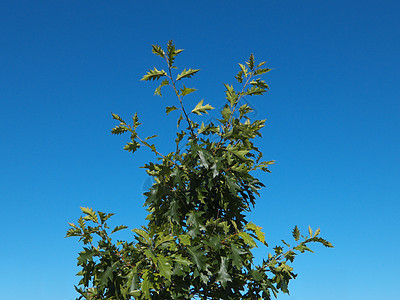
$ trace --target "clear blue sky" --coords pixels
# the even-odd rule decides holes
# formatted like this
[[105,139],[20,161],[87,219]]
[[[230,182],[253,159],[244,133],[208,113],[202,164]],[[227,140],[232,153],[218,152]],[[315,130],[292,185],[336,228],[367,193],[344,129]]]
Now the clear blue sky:
[[177,61],[179,66],[200,68],[201,72],[190,84],[199,90],[189,106],[202,99],[218,108],[224,104],[223,83],[231,83],[239,62],[244,62],[252,51],[256,58],[266,60],[273,71],[265,77],[272,89],[266,97],[248,99],[256,111],[256,117],[268,120],[260,146],[266,157],[277,161],[272,173],[260,176],[266,186],[250,219],[264,228],[268,241],[273,245],[282,238],[289,239],[291,229],[297,224],[301,229],[321,227],[322,235],[334,244],[334,249],[315,247],[316,253],[300,256],[294,265],[300,277],[291,284],[292,297],[282,296],[277,299],[317,300],[344,299],[353,300],[400,299],[399,260],[400,130],[400,22],[398,1],[144,1],[20,1],[2,0],[0,4],[0,190],[1,212],[0,282],[2,299],[75,299],[73,285],[77,283],[76,253],[81,249],[76,240],[64,238],[68,221],[75,221],[80,215],[79,206],[89,206],[99,210],[116,213],[112,224],[124,224],[134,228],[144,224],[143,187],[147,185],[144,171],[137,168],[154,158],[148,151],[140,151],[134,157],[121,149],[128,137],[112,137],[109,130],[115,125],[110,115],[111,110],[127,118],[136,111],[143,122],[142,133],[162,135],[157,141],[161,151],[170,151],[175,128],[175,118],[164,116],[164,105],[174,105],[175,99],[153,97],[154,84],[138,81],[148,68],[160,65],[161,61],[151,54],[151,44],[165,45],[170,38],[185,51]]

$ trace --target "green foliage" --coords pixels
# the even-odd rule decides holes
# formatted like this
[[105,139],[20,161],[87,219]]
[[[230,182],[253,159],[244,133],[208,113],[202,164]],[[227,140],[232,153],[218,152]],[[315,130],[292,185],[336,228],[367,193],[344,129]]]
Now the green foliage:
[[[111,132],[115,134],[130,133],[130,140],[123,149],[133,153],[141,147],[146,147],[156,155],[157,161],[143,165],[148,175],[154,178],[155,183],[145,194],[145,204],[149,213],[147,226],[133,230],[134,241],[119,241],[115,243],[111,238],[112,234],[128,227],[119,225],[111,231],[106,222],[112,215],[82,207],[83,217],[79,218],[78,225],[71,224],[66,236],[77,236],[84,246],[78,257],[79,275],[81,279],[76,289],[80,295],[79,299],[270,299],[280,292],[287,293],[289,281],[297,276],[290,265],[298,253],[312,252],[308,244],[316,242],[328,247],[333,246],[319,235],[319,229],[314,232],[309,227],[309,236],[302,236],[297,226],[293,230],[294,246],[283,241],[284,247],[276,245],[259,266],[255,264],[252,249],[259,246],[268,247],[262,228],[246,220],[246,214],[253,208],[260,189],[264,186],[253,174],[257,170],[268,172],[273,161],[264,161],[262,152],[254,145],[254,139],[261,136],[260,130],[264,127],[265,120],[250,120],[251,107],[246,104],[238,105],[244,97],[264,94],[269,86],[259,77],[271,69],[262,68],[265,62],[257,64],[252,54],[246,64],[239,64],[240,70],[235,77],[240,88],[225,84],[227,104],[222,108],[218,124],[197,122],[190,117],[207,113],[214,108],[202,100],[189,112],[184,105],[184,96],[195,93],[195,89],[177,85],[181,79],[193,77],[199,70],[188,68],[173,77],[175,57],[182,52],[170,41],[165,52],[161,47],[153,45],[152,52],[165,60],[168,70],[151,69],[141,80],[148,81],[163,80],[154,93],[161,96],[161,87],[168,86],[173,89],[177,98],[177,105],[166,106],[166,115],[178,111],[176,151],[163,155],[148,140],[156,136],[142,138],[137,130],[141,124],[136,113],[130,125],[115,113],[111,116],[120,123]],[[182,120],[187,125],[180,129]]]

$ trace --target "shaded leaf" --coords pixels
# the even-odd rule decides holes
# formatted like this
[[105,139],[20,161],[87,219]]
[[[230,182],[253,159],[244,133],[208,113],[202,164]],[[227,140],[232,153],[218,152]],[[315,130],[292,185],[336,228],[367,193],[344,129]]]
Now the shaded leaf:
[[243,265],[243,261],[241,257],[241,255],[245,254],[246,252],[241,249],[237,244],[233,243],[230,244],[231,252],[230,257],[228,258],[232,259],[232,261],[233,265],[237,267],[239,270]]
[[177,107],[173,106],[167,106],[166,109],[166,114],[168,114],[173,111],[179,109]]
[[296,240],[294,241],[298,241],[300,237],[300,232],[297,226],[298,225],[296,225],[292,232],[293,238]]
[[169,259],[163,256],[160,256],[160,254],[157,258],[157,265],[161,275],[169,280],[171,279],[172,271],[172,267]]
[[220,282],[223,288],[226,288],[227,282],[232,280],[231,276],[228,274],[227,269],[227,258],[222,256],[221,259],[220,269],[219,269],[216,280],[218,282]]
[[188,251],[192,257],[193,262],[194,262],[199,270],[204,270],[206,266],[206,257],[204,256],[205,252],[205,251],[199,249],[203,246],[202,245],[198,245],[193,247],[187,247]]

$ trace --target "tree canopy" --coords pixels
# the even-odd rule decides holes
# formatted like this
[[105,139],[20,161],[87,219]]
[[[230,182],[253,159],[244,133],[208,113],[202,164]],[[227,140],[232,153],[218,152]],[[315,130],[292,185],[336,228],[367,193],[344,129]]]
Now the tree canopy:
[[[247,214],[254,208],[260,189],[265,186],[255,175],[257,170],[268,172],[273,161],[263,159],[263,154],[254,142],[256,137],[261,137],[261,130],[265,125],[265,120],[251,120],[252,107],[240,100],[245,98],[264,94],[270,89],[262,77],[271,70],[265,66],[265,62],[256,62],[253,54],[245,64],[239,64],[235,85],[225,83],[226,103],[221,110],[217,119],[199,123],[194,115],[203,116],[215,108],[201,100],[191,109],[185,105],[185,97],[195,92],[195,88],[186,86],[184,82],[198,74],[198,69],[186,68],[178,72],[174,60],[183,50],[177,49],[171,40],[165,50],[154,44],[151,51],[165,61],[166,69],[151,68],[143,77],[142,81],[159,81],[159,85],[155,90],[155,95],[162,96],[162,89],[171,88],[176,96],[176,101],[166,108],[166,114],[177,116],[176,150],[163,155],[151,141],[155,136],[144,137],[139,134],[140,124],[137,113],[133,117],[131,124],[116,114],[111,115],[119,123],[111,132],[116,135],[127,133],[131,136],[124,149],[132,153],[145,146],[155,154],[155,160],[144,165],[147,174],[154,179],[154,184],[145,193],[148,225],[133,230],[132,241],[112,241],[111,234],[128,227],[118,226],[111,230],[106,222],[113,214],[82,207],[83,215],[76,224],[71,223],[66,237],[77,236],[84,246],[78,257],[79,275],[81,279],[76,289],[80,295],[78,299],[270,299],[280,292],[289,293],[288,284],[296,275],[291,265],[297,254],[311,251],[308,244],[316,242],[332,248],[332,244],[319,236],[320,229],[313,231],[309,226],[307,235],[302,235],[297,226],[292,230],[293,242],[282,241],[282,246],[269,247],[261,227],[247,220]],[[264,247],[269,252],[260,264],[256,264],[252,251],[256,247]]]

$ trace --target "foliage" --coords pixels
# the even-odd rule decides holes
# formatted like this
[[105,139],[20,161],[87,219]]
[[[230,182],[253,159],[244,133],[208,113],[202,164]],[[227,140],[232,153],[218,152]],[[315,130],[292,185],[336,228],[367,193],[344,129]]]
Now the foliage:
[[252,249],[259,246],[268,247],[265,236],[260,227],[246,220],[246,214],[254,207],[260,188],[264,186],[253,174],[258,169],[269,173],[268,167],[274,162],[262,160],[263,154],[253,143],[254,139],[261,136],[260,130],[264,127],[265,120],[251,120],[248,115],[253,109],[247,104],[240,104],[240,100],[247,96],[262,95],[268,90],[268,86],[260,77],[271,70],[263,67],[266,62],[256,63],[253,54],[245,64],[239,64],[240,69],[235,77],[240,87],[237,91],[232,85],[225,84],[227,102],[221,110],[217,125],[210,121],[206,124],[195,121],[195,115],[207,114],[213,107],[202,100],[189,111],[184,105],[184,98],[196,90],[183,85],[183,81],[194,76],[200,70],[188,68],[174,75],[176,57],[181,51],[170,41],[165,52],[160,46],[153,46],[153,53],[164,59],[167,65],[166,71],[155,68],[142,77],[143,81],[161,81],[154,94],[161,96],[162,87],[170,86],[176,94],[178,106],[166,106],[166,114],[177,113],[176,151],[162,155],[149,140],[155,136],[143,138],[138,134],[139,119],[136,113],[133,117],[133,123],[129,124],[116,114],[111,115],[120,123],[112,130],[113,134],[130,133],[130,140],[123,149],[133,153],[141,147],[146,147],[156,154],[157,161],[143,165],[147,173],[156,181],[146,194],[145,204],[149,213],[147,226],[134,230],[134,241],[112,241],[111,234],[127,227],[120,226],[111,231],[106,222],[113,215],[94,211],[89,208],[82,208],[83,216],[67,232],[68,237],[77,236],[84,245],[83,251],[78,254],[78,266],[82,267],[78,275],[82,277],[76,290],[80,293],[80,299],[269,299],[281,292],[288,293],[288,282],[297,276],[290,265],[297,254],[312,250],[308,247],[310,243],[317,242],[332,248],[330,243],[319,236],[319,229],[313,233],[310,227],[308,236],[302,236],[297,226],[292,230],[295,245],[275,246],[259,266],[255,264]]

